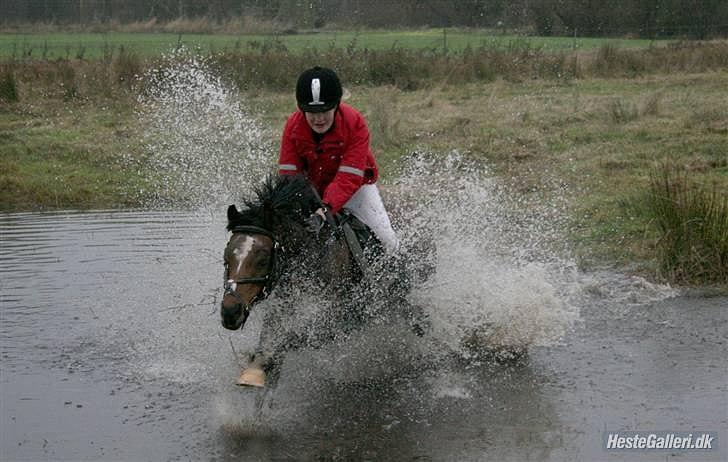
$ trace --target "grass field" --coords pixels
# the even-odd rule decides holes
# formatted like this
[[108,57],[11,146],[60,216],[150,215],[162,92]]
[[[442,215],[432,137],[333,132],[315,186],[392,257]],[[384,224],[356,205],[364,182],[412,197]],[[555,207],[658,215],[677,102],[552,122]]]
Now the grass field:
[[325,32],[271,35],[233,35],[146,33],[27,33],[0,33],[0,58],[19,57],[44,59],[67,58],[96,58],[121,47],[144,56],[151,56],[170,51],[180,44],[190,48],[199,48],[204,51],[243,48],[267,44],[274,45],[281,44],[291,51],[298,52],[313,48],[321,50],[331,47],[344,48],[353,44],[358,48],[385,49],[397,46],[403,48],[458,52],[469,46],[475,48],[484,45],[494,47],[522,46],[550,51],[596,49],[608,43],[620,48],[647,47],[655,43],[649,40],[594,38],[548,37],[530,37],[495,34],[491,31],[473,31],[429,29],[414,31]]
[[[348,85],[351,103],[366,115],[384,181],[397,173],[402,158],[415,151],[444,155],[455,150],[511,184],[515,194],[536,198],[557,192],[568,198],[570,245],[585,264],[615,263],[679,282],[728,281],[728,82],[728,45],[722,42],[627,50],[605,45],[593,51],[556,58],[531,47],[457,57],[399,52],[368,53],[328,50],[326,54],[346,76],[362,76],[361,85]],[[138,205],[155,194],[144,171],[126,169],[119,158],[144,160],[147,151],[143,141],[145,130],[136,116],[145,80],[135,80],[152,61],[156,69],[162,62],[117,53],[100,59],[0,60],[0,211]],[[306,58],[279,50],[269,53],[230,53],[208,62],[232,87],[236,84],[252,116],[261,122],[269,139],[260,141],[274,150],[285,118],[293,107],[292,89],[287,88]],[[671,236],[694,236],[699,227],[699,246],[682,239],[671,248],[664,248]],[[664,164],[678,172],[663,182],[658,180]],[[700,266],[702,252],[709,252],[712,264]],[[257,79],[241,79],[241,73],[252,68]],[[679,262],[677,269],[663,265],[666,258]],[[660,187],[676,200],[661,200]],[[460,70],[459,79],[452,73],[447,66]],[[692,279],[698,266],[703,275]],[[664,220],[667,213],[679,219]]]

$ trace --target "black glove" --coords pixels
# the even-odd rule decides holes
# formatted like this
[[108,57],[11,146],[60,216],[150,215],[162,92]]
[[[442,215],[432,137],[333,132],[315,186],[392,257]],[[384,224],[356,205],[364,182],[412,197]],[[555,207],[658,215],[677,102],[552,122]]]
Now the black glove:
[[318,234],[322,228],[325,222],[324,218],[320,214],[316,213],[312,213],[308,218],[304,220],[305,226],[308,231],[315,234]]

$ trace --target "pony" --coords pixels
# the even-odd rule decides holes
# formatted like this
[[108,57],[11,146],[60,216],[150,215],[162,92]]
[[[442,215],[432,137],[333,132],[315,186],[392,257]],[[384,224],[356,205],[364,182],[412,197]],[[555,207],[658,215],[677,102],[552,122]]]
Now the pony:
[[[231,204],[227,211],[227,230],[232,233],[224,252],[224,294],[221,303],[221,317],[223,328],[234,330],[242,328],[254,306],[275,292],[291,304],[305,290],[337,302],[328,315],[326,327],[318,338],[303,338],[295,332],[274,333],[270,326],[276,323],[268,318],[264,319],[260,345],[275,344],[272,352],[259,348],[238,380],[239,385],[264,386],[268,374],[279,365],[284,352],[302,345],[316,344],[361,327],[369,318],[383,314],[370,309],[371,301],[387,298],[390,312],[393,307],[409,321],[413,330],[420,335],[424,332],[424,315],[409,305],[404,298],[410,285],[403,259],[387,259],[383,248],[371,231],[353,216],[345,212],[339,214],[333,224],[317,234],[309,233],[303,221],[321,205],[318,195],[303,175],[287,176],[270,175],[255,191],[255,197],[245,201],[242,210]],[[340,229],[347,222],[363,247],[366,264],[378,269],[376,283],[364,277],[364,268],[353,258]],[[297,296],[289,296],[295,288]]]

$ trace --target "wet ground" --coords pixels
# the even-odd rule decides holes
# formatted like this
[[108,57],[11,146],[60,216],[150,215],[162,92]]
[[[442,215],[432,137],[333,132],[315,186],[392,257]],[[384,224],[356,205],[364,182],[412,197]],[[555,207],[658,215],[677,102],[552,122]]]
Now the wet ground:
[[[302,350],[287,356],[278,387],[267,395],[261,412],[256,411],[260,393],[233,387],[242,352],[254,345],[255,316],[243,333],[223,331],[217,312],[222,274],[221,255],[227,236],[220,218],[203,213],[145,211],[0,215],[0,287],[2,291],[0,327],[0,460],[355,460],[728,460],[728,298],[683,297],[671,289],[609,272],[564,277],[561,285],[551,279],[549,287],[576,311],[560,340],[534,341],[524,360],[502,364],[448,349],[453,331],[437,323],[432,334],[420,339],[388,326],[374,326],[345,341],[317,350]],[[603,432],[621,430],[695,432],[709,431],[718,433],[718,448],[712,451],[606,452],[602,447]],[[442,302],[453,294],[444,289],[441,299],[428,292],[429,310],[456,310]],[[522,309],[513,296],[505,297],[503,311]],[[525,282],[522,291],[543,287]],[[526,306],[524,317],[537,307]]]

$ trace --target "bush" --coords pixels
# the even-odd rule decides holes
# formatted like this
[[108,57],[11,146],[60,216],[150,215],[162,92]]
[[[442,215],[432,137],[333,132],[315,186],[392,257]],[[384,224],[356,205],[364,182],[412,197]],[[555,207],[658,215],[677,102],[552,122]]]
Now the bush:
[[5,102],[12,103],[20,101],[17,88],[17,84],[14,73],[11,69],[4,69],[0,68],[0,101]]
[[650,51],[620,49],[611,44],[607,44],[600,47],[596,53],[592,65],[592,71],[594,75],[601,77],[613,77],[626,75],[632,77],[644,73],[647,69],[646,63],[647,59],[646,53],[650,53]]
[[609,112],[612,122],[619,124],[624,124],[635,120],[640,116],[636,106],[628,101],[621,99],[617,99],[610,102],[609,107]]
[[689,178],[686,171],[667,163],[652,171],[647,204],[650,214],[659,232],[658,249],[661,269],[668,278],[676,282],[695,283],[728,283],[728,194],[716,185],[709,188],[697,184]]
[[[260,89],[291,90],[300,72],[315,64],[335,68],[346,85],[390,85],[402,90],[415,90],[444,83],[456,84],[497,80],[520,81],[527,79],[567,80],[577,77],[596,75],[608,77],[622,77],[630,75],[680,71],[701,72],[717,69],[728,69],[728,42],[691,45],[688,52],[687,46],[655,47],[645,50],[621,50],[608,45],[593,54],[585,56],[578,53],[551,52],[522,41],[513,41],[508,43],[486,42],[479,46],[445,54],[435,49],[410,49],[397,46],[382,50],[359,48],[354,41],[346,49],[332,46],[321,50],[309,49],[297,54],[289,50],[276,38],[204,54],[203,58],[214,70],[244,90]],[[66,59],[49,60],[27,59],[0,62],[0,67],[14,68],[14,77],[3,76],[7,95],[11,95],[15,79],[31,88],[38,82],[64,88],[64,99],[94,96],[94,92],[106,95],[117,89],[125,90],[151,67],[163,64],[163,59],[142,59],[139,55],[122,47],[117,54],[108,46],[99,59],[73,59],[69,47]],[[640,106],[624,101],[615,101],[607,110],[615,123],[625,123],[644,115],[657,115],[659,111],[659,94]],[[723,130],[723,121],[711,123],[718,130]],[[54,81],[46,82],[51,75]]]
[[75,68],[71,62],[67,62],[59,67],[58,71],[64,100],[67,101],[75,99],[79,97],[79,89],[76,75],[77,73]]
[[121,46],[114,64],[115,75],[117,83],[122,84],[127,86],[131,86],[143,72],[143,64],[139,55]]

